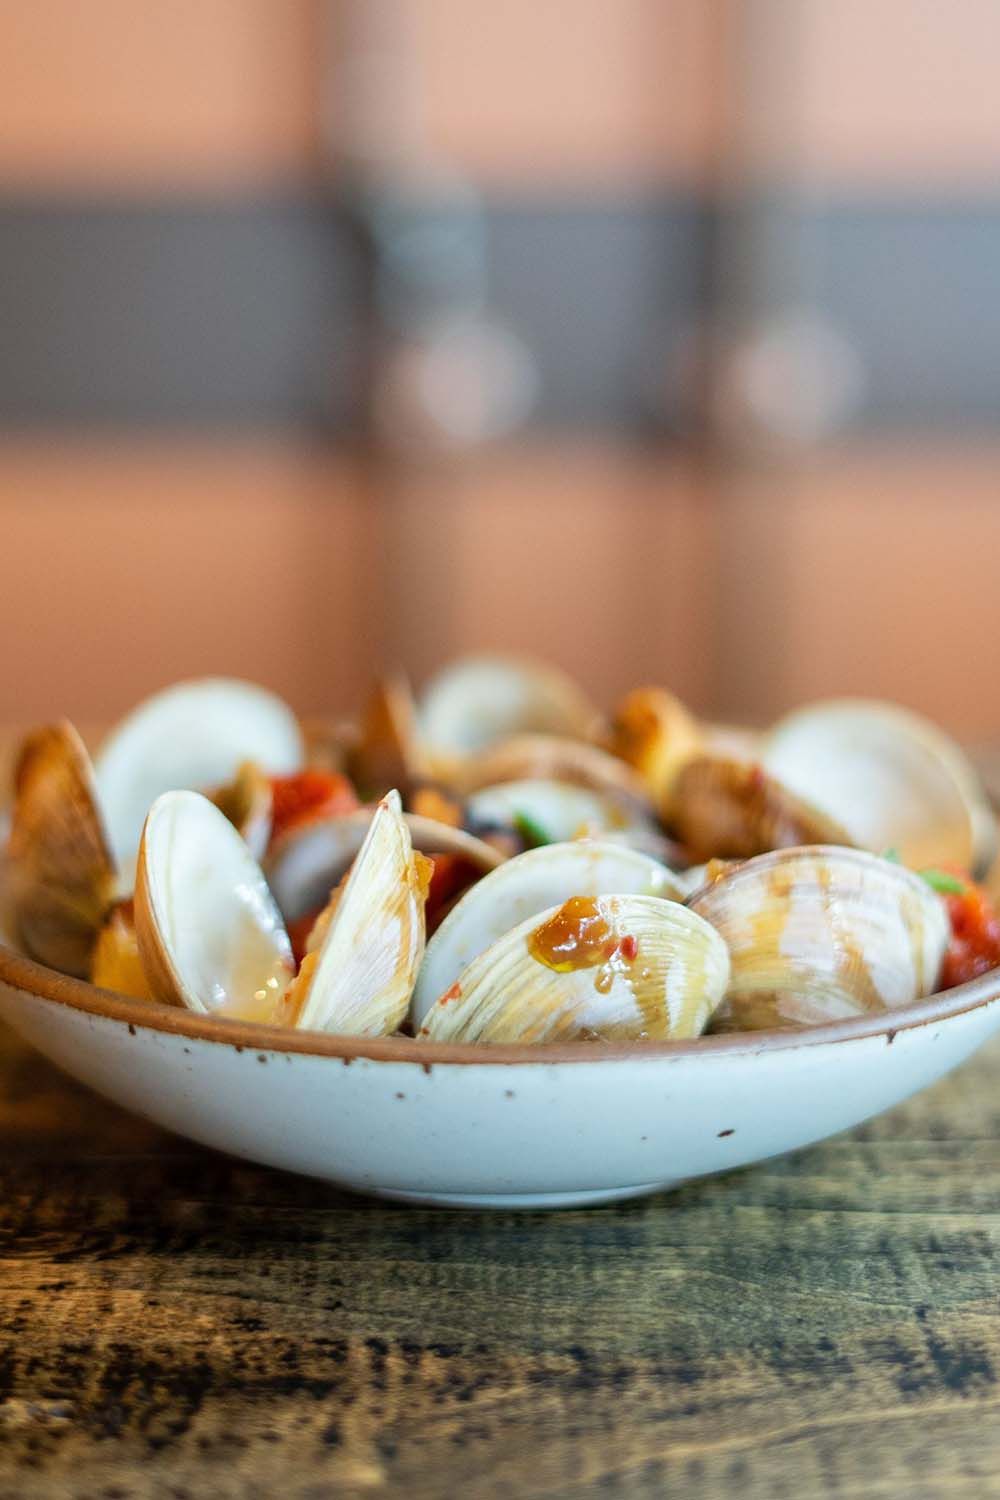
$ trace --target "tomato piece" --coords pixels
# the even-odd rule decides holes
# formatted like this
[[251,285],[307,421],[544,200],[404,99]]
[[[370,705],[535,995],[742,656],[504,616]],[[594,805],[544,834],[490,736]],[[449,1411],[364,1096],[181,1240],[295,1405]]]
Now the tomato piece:
[[943,962],[940,983],[942,989],[952,988],[1000,966],[1000,918],[986,891],[962,875],[964,890],[944,896],[953,935]]
[[478,879],[480,872],[470,860],[459,854],[438,853],[427,857],[433,866],[425,908],[425,916],[428,935],[433,933],[443,916],[447,904],[461,891]]
[[361,806],[353,786],[347,777],[339,773],[321,770],[306,770],[292,775],[271,778],[272,797],[272,841],[293,827],[316,818],[351,813]]

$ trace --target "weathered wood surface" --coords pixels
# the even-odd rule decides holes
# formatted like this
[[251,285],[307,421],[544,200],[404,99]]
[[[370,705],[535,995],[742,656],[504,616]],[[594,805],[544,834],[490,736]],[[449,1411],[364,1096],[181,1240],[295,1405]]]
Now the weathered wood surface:
[[642,1497],[874,1497],[909,1500],[1000,1495],[1000,1286],[999,1046],[896,1113],[819,1148],[644,1202],[550,1215],[487,1215],[382,1205],[190,1146],[99,1102],[0,1031],[0,1500],[97,1500],[376,1496],[565,1497],[605,1493]]

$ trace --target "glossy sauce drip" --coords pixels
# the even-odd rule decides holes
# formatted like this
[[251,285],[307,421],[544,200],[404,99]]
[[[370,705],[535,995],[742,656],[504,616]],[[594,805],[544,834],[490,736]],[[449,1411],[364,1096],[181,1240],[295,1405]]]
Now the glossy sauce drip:
[[617,945],[617,938],[596,897],[572,897],[549,919],[531,933],[528,939],[528,949],[534,959],[557,972],[567,972],[604,965]]
[[644,966],[637,969],[641,947],[634,934],[619,932],[608,918],[607,908],[596,897],[573,897],[528,937],[528,950],[533,958],[555,972],[564,973],[595,968],[594,987],[602,996],[610,993],[617,979],[625,982],[643,1022],[642,1036],[653,1030],[659,1018],[659,1008],[649,989],[650,970]]

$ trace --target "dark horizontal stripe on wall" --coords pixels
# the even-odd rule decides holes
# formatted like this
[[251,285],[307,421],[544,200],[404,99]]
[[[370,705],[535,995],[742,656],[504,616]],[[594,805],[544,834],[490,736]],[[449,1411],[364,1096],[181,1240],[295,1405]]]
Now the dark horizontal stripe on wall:
[[[250,202],[123,204],[0,200],[0,418],[6,426],[67,423],[124,426],[321,426],[347,432],[357,419],[365,372],[368,271],[363,244],[342,201],[306,195]],[[648,428],[659,372],[684,344],[706,307],[715,225],[702,206],[679,198],[665,201],[490,202],[486,209],[490,297],[494,311],[531,349],[540,377],[537,423]],[[1000,203],[974,206],[834,205],[796,222],[820,307],[856,351],[867,377],[858,425],[970,427],[996,423],[1000,400]]]

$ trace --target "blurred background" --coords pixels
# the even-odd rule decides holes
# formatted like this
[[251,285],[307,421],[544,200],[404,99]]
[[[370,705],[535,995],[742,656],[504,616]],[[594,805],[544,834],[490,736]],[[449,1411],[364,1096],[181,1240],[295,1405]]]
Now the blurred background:
[[980,0],[515,0],[481,6],[448,0],[0,0],[0,513],[0,721],[65,714],[93,724],[175,677],[210,671],[244,674],[278,689],[302,712],[350,707],[380,665],[404,663],[418,680],[456,651],[489,646],[541,652],[570,669],[601,699],[644,679],[668,685],[701,711],[762,721],[806,697],[846,692],[891,696],[925,711],[973,742],[1000,737],[1000,52],[1000,6]]

